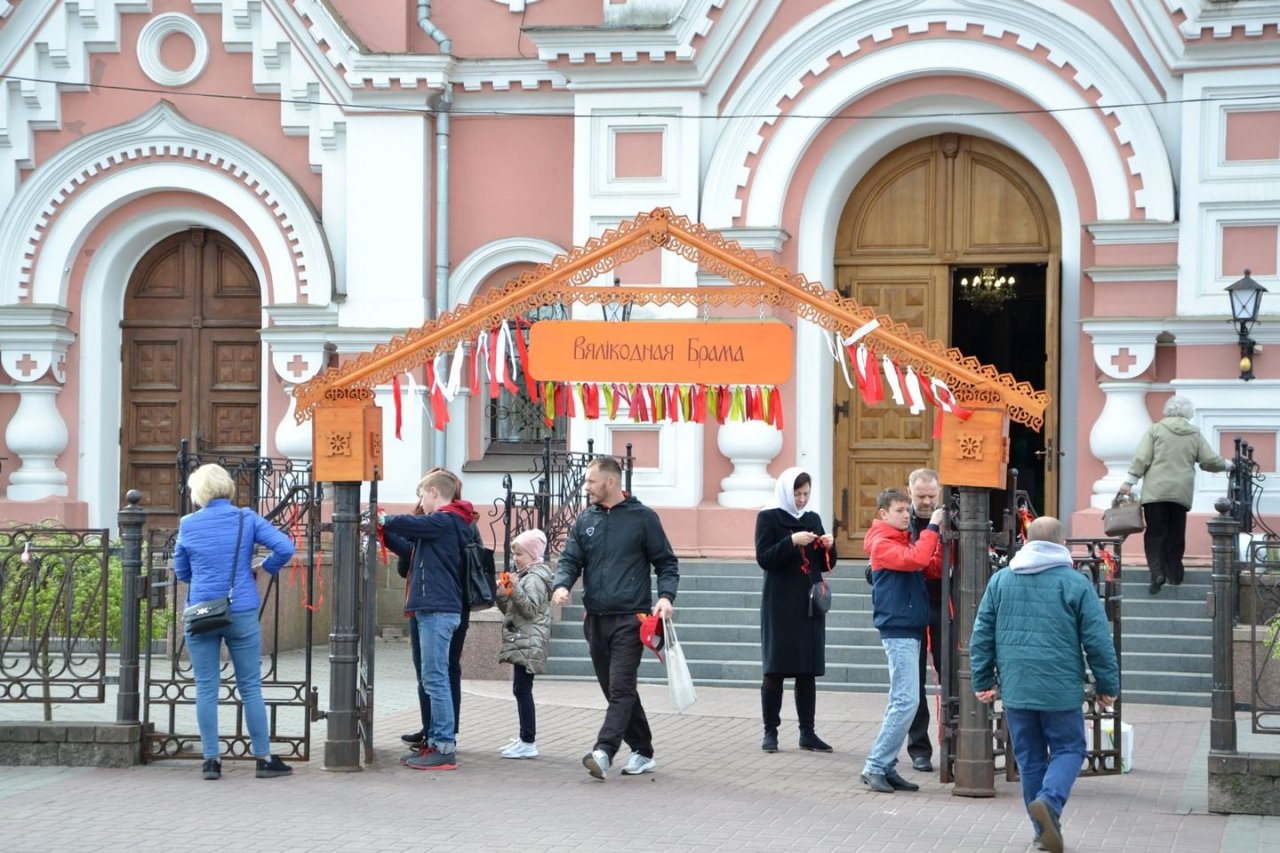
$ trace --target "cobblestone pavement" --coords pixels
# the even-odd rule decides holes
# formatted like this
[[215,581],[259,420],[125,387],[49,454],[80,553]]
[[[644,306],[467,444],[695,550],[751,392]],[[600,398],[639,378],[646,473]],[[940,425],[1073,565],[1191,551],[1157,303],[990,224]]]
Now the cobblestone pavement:
[[[1016,784],[998,780],[994,799],[958,799],[932,775],[902,771],[923,786],[919,793],[873,794],[857,780],[863,760],[879,726],[883,695],[821,692],[818,702],[818,732],[836,748],[831,755],[796,750],[793,707],[784,712],[783,750],[771,756],[759,752],[759,695],[753,690],[703,687],[690,713],[674,715],[661,685],[641,687],[655,734],[657,771],[636,778],[612,774],[605,784],[589,778],[580,761],[593,742],[605,703],[593,683],[538,681],[537,685],[539,759],[504,761],[497,752],[517,731],[515,705],[505,681],[466,681],[457,772],[418,773],[398,767],[399,735],[417,727],[416,701],[407,645],[391,641],[378,646],[376,761],[359,774],[323,771],[324,722],[317,727],[310,763],[298,764],[293,778],[256,780],[250,763],[226,762],[220,782],[203,782],[195,761],[169,761],[127,769],[0,767],[0,848],[9,853],[32,851],[346,851],[449,850],[592,851],[628,847],[656,851],[850,850],[859,851],[1025,851],[1031,834]],[[1205,761],[1208,745],[1208,709],[1129,705],[1123,711],[1136,730],[1135,770],[1121,777],[1079,780],[1063,819],[1064,834],[1070,851],[1214,851],[1280,853],[1280,818],[1209,815],[1205,808]],[[55,719],[111,718],[114,694],[105,706],[55,708]],[[315,681],[327,698],[327,650],[316,649]],[[0,706],[0,719],[29,718],[39,707]]]

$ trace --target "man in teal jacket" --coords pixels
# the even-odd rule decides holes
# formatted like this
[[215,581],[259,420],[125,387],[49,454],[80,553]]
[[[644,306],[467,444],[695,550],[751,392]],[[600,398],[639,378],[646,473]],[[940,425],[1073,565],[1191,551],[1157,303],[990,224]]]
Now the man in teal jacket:
[[998,680],[1006,720],[1037,848],[1061,853],[1063,846],[1059,819],[1084,760],[1085,738],[1083,717],[1085,654],[1096,681],[1098,704],[1109,710],[1119,693],[1119,668],[1109,626],[1101,603],[1086,576],[1075,569],[1058,520],[1047,516],[1034,520],[1027,531],[1027,542],[1005,569],[994,574],[980,603],[971,639],[972,684],[979,701],[993,703]]

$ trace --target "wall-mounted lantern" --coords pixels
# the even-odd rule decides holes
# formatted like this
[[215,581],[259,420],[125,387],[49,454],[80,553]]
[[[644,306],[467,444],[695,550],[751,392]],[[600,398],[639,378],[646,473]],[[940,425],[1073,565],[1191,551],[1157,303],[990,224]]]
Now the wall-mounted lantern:
[[1251,277],[1250,270],[1246,269],[1242,278],[1226,288],[1231,301],[1232,322],[1237,328],[1241,356],[1240,363],[1240,378],[1245,381],[1254,380],[1253,361],[1255,351],[1259,349],[1250,334],[1259,317],[1262,294],[1268,291]]

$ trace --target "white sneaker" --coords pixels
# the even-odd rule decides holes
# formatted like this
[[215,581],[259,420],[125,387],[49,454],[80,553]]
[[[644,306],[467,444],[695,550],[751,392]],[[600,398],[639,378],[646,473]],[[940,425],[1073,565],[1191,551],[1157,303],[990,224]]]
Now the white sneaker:
[[656,762],[654,758],[644,756],[636,752],[632,752],[626,765],[621,771],[625,775],[639,775],[645,773],[652,772],[656,767]]
[[514,743],[510,744],[501,751],[501,757],[508,759],[517,759],[536,758],[539,754],[536,743],[526,743],[518,739]]
[[513,738],[508,741],[500,748],[499,752],[503,754],[512,747],[516,744],[521,742],[519,736]]
[[588,770],[591,776],[602,781],[606,780],[610,765],[610,759],[607,753],[600,749],[595,749],[583,757],[582,763]]

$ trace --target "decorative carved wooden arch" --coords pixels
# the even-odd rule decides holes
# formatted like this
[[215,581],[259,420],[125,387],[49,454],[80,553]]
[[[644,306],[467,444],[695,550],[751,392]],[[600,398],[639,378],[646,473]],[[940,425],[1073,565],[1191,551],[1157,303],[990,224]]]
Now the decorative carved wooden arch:
[[[880,326],[864,338],[876,351],[926,376],[937,376],[948,384],[962,403],[1003,407],[1012,420],[1040,430],[1049,395],[893,320],[769,260],[667,208],[657,208],[604,233],[567,254],[507,282],[500,290],[492,291],[359,356],[341,367],[328,369],[294,390],[298,423],[311,419],[317,406],[371,399],[370,389],[455,349],[457,344],[538,307],[567,302],[696,305],[770,305],[792,311],[799,317],[845,337],[875,319]],[[653,249],[671,250],[735,285],[714,288],[590,286],[588,282]]]

